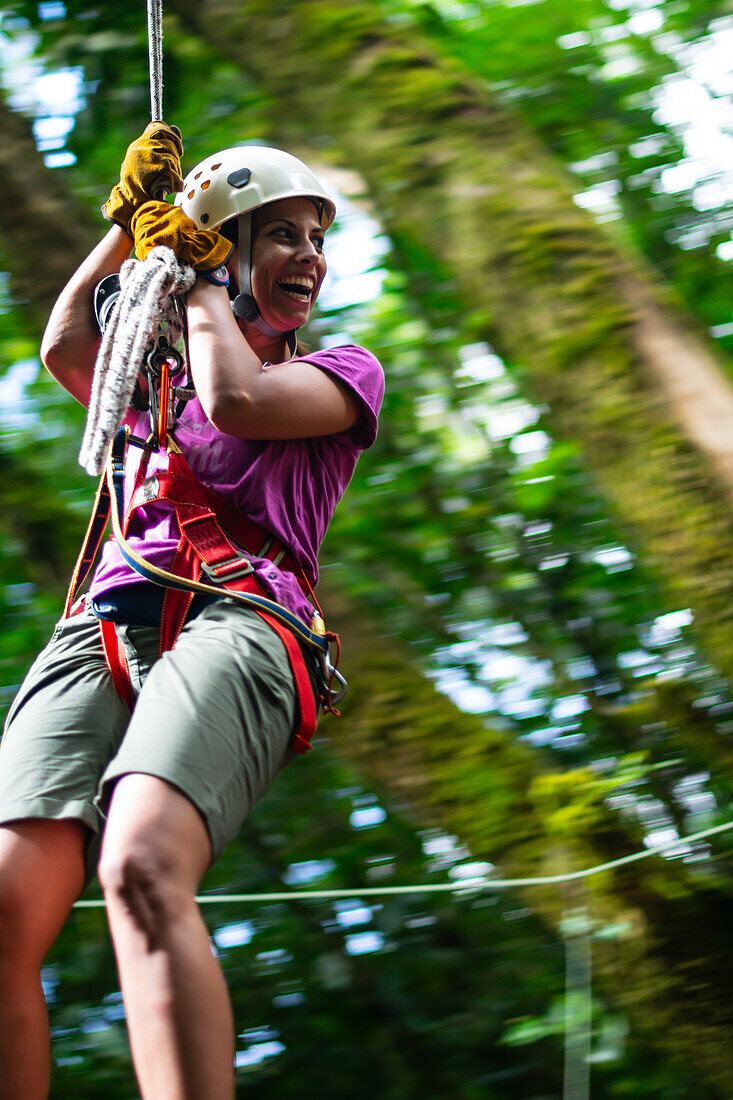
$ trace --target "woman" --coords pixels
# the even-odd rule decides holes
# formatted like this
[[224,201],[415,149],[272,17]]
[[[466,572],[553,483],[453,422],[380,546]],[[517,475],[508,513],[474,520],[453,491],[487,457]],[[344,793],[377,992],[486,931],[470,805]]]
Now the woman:
[[[120,976],[135,1066],[144,1100],[222,1100],[233,1097],[233,1023],[225,986],[194,898],[203,875],[292,753],[305,701],[303,683],[294,683],[293,640],[243,603],[205,593],[176,606],[179,620],[188,614],[173,651],[166,651],[160,619],[168,614],[158,589],[132,569],[114,541],[106,544],[89,593],[57,627],[51,642],[32,667],[12,708],[0,751],[0,1056],[4,1100],[38,1100],[49,1088],[49,1037],[39,968],[94,865],[94,840],[104,833],[99,869]],[[158,190],[180,190],[178,132],[153,123],[127,152],[119,183],[103,210],[116,223],[71,279],[52,312],[42,346],[43,363],[76,399],[88,405],[99,338],[91,303],[95,287],[130,257],[165,243],[201,273],[187,297],[189,355],[196,396],[185,405],[171,433],[218,519],[234,504],[282,548],[280,554],[233,545],[233,557],[258,591],[309,630],[314,609],[305,594],[317,577],[316,552],[337,502],[346,487],[359,452],[373,442],[383,387],[381,368],[370,354],[354,346],[298,355],[296,331],[309,317],[326,271],[323,238],[335,215],[332,201],[308,167],[281,151],[242,146],[207,159],[189,174],[175,208],[152,199]],[[159,569],[170,570],[182,541],[179,512],[158,490],[166,480],[166,455],[129,448],[126,458],[127,489],[143,495],[126,528],[127,547]],[[98,622],[109,622],[128,665],[134,710],[120,696],[105,658]],[[318,661],[299,643],[312,691],[318,691]],[[134,435],[147,435],[147,413],[130,411],[127,422]],[[205,588],[215,587],[215,567]]]

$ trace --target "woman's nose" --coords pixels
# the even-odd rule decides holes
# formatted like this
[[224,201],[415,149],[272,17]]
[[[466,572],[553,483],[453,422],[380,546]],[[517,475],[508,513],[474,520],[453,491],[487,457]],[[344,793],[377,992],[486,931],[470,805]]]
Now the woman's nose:
[[298,260],[302,262],[313,263],[318,259],[319,253],[314,242],[307,240],[308,241],[303,241],[298,251]]

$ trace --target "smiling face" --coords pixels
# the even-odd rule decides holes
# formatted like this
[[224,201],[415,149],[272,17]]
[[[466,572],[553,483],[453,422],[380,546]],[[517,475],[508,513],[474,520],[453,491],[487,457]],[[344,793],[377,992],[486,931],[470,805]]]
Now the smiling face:
[[263,207],[252,214],[252,292],[264,320],[275,329],[284,332],[300,327],[307,321],[320,289],[327,267],[323,252],[324,230],[321,226],[316,206],[308,198],[288,198]]

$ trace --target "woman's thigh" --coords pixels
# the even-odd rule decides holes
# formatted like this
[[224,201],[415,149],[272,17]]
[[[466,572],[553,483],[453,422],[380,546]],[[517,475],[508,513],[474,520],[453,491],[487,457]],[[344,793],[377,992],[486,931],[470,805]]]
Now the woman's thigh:
[[91,613],[85,612],[59,623],[51,640],[30,669],[10,709],[0,748],[0,824],[25,819],[78,819],[97,834],[101,828],[101,818],[95,802],[99,781],[107,764],[117,750],[129,720],[129,710],[117,694],[105,662],[100,641],[98,623]]
[[145,680],[121,747],[104,774],[101,804],[106,807],[115,784],[124,774],[148,774],[162,779],[190,799],[205,822],[214,858],[221,852],[290,757],[289,748],[297,715],[296,691],[284,644],[257,614],[227,599],[207,607],[184,628],[174,649],[154,664]]
[[0,827],[0,952],[11,955],[11,963],[23,966],[29,960],[37,965],[55,940],[74,902],[83,888],[85,877],[85,851],[88,829],[78,821],[24,820]]

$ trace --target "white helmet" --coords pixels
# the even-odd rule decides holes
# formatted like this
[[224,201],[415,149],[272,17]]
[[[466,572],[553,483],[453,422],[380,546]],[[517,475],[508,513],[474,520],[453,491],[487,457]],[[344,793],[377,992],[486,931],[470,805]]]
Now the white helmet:
[[199,163],[185,178],[182,192],[176,197],[176,205],[180,205],[186,214],[199,225],[214,230],[224,222],[240,214],[252,211],[268,203],[291,197],[305,197],[313,199],[319,212],[322,228],[328,229],[336,216],[334,202],[316,175],[299,159],[282,150],[258,146],[241,146],[221,151]]
[[258,327],[274,335],[259,316],[259,311],[251,292],[251,212],[267,204],[288,198],[303,197],[311,199],[316,207],[322,229],[328,229],[335,218],[335,204],[317,176],[299,159],[284,151],[268,147],[244,145],[220,151],[200,162],[186,177],[181,191],[175,201],[196,224],[207,229],[215,229],[234,217],[238,217],[239,249],[239,294],[232,304],[235,315],[249,321],[259,322]]

